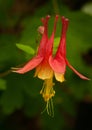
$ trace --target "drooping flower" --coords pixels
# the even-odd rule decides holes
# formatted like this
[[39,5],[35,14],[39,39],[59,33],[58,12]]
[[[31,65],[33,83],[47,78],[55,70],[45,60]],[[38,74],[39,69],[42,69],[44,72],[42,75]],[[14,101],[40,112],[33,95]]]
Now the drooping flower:
[[[54,72],[49,63],[49,58],[52,54],[53,47],[54,37],[56,29],[57,19],[58,21],[58,15],[56,15],[54,24],[54,28],[52,34],[50,38],[48,38],[48,21],[50,17],[49,15],[47,16],[45,17],[47,18],[42,18],[42,22],[43,24],[42,31],[44,26],[44,30],[41,41],[40,42],[40,46],[39,44],[37,55],[28,62],[24,67],[17,69],[16,69],[12,71],[18,73],[23,74],[33,69],[34,68],[36,68],[35,75],[33,76],[36,76],[41,79],[45,81],[44,82],[42,90],[40,91],[40,95],[41,93],[43,97],[46,102],[50,100],[48,99],[50,99],[55,95],[55,91],[53,89],[53,84],[54,86],[53,80]],[[64,80],[64,78],[62,74],[61,76],[61,82],[65,81]],[[41,31],[41,28],[40,29]]]
[[40,26],[39,30],[42,35],[42,38],[39,45],[37,55],[24,65],[24,67],[17,69],[16,69],[12,71],[18,73],[23,74],[35,68],[36,68],[35,75],[36,76],[41,79],[44,80],[43,86],[40,92],[42,95],[44,99],[47,103],[47,105],[49,101],[55,94],[55,92],[53,88],[54,83],[53,82],[53,76],[55,76],[56,80],[60,82],[63,82],[64,80],[64,76],[66,69],[66,65],[67,65],[81,78],[85,80],[89,80],[89,79],[81,74],[76,70],[72,67],[66,58],[66,34],[68,26],[69,20],[67,18],[63,17],[62,16],[61,22],[62,20],[62,28],[60,42],[56,53],[54,57],[53,56],[53,49],[54,37],[56,30],[56,26],[58,19],[58,15],[56,15],[54,23],[54,26],[52,34],[50,38],[48,38],[48,21],[50,17],[49,15],[45,17],[47,18],[42,18],[42,20],[43,26]]

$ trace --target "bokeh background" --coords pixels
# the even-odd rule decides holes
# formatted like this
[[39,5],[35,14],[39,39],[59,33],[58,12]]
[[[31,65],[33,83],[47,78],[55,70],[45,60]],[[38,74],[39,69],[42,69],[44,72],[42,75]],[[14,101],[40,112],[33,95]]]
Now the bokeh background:
[[[41,20],[40,22],[41,17],[44,17],[49,14],[51,18],[49,22],[49,33],[50,35],[53,27],[54,18],[55,14],[58,14],[65,17],[69,18],[69,27],[67,35],[67,57],[71,64],[80,72],[91,79],[92,79],[92,4],[91,0],[39,0],[9,0],[3,1],[5,0],[0,0],[0,130],[61,130],[92,130],[92,81],[85,81],[81,79],[72,72],[68,67],[65,75],[66,81],[62,84],[55,81],[54,80],[55,84],[54,88],[57,93],[53,99],[54,107],[54,112],[55,114],[53,118],[47,115],[45,111],[42,115],[41,113],[45,106],[45,104],[40,94],[39,93],[42,87],[42,81],[37,78],[33,78],[34,70],[23,75],[18,74],[14,73],[11,73],[11,67],[20,66],[30,59],[34,55],[34,51],[27,53],[17,46],[16,47],[16,43],[30,46],[35,52],[39,43],[39,35],[37,31],[38,26],[42,25]],[[59,21],[57,29],[56,37],[60,37],[61,26],[61,22]]]

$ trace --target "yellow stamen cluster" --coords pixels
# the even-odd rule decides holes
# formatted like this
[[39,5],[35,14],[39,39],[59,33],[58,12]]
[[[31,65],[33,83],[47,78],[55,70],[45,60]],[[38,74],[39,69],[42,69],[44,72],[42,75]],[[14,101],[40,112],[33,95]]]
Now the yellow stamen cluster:
[[40,92],[40,95],[41,93],[44,99],[45,102],[46,100],[46,102],[50,100],[55,94],[55,92],[53,88],[54,83],[53,82],[53,78],[49,79],[44,80],[44,83],[42,88]]

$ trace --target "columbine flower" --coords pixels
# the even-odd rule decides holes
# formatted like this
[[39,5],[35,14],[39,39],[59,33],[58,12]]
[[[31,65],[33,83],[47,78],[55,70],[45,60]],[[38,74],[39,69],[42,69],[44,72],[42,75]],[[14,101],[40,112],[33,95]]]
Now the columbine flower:
[[[43,28],[44,26],[44,30],[40,44],[38,48],[38,51],[36,56],[32,59],[22,68],[15,70],[12,71],[18,73],[23,74],[33,69],[34,68],[36,68],[35,76],[36,76],[41,79],[45,81],[44,82],[42,90],[39,92],[41,93],[43,97],[46,102],[50,100],[49,99],[54,96],[55,92],[53,89],[53,84],[54,86],[53,79],[54,72],[49,63],[49,58],[52,54],[53,45],[54,39],[54,35],[56,30],[56,26],[58,18],[58,15],[56,15],[54,24],[54,28],[52,34],[50,38],[48,38],[48,21],[50,17],[49,15],[47,16],[45,17],[47,18],[42,18],[43,27],[42,25]],[[64,81],[64,78],[61,74],[61,82]],[[41,31],[41,28],[40,29]]]
[[52,53],[53,47],[54,37],[56,29],[57,19],[58,21],[58,15],[56,15],[54,24],[54,28],[52,34],[50,38],[48,38],[48,21],[50,17],[51,16],[46,16],[46,18],[42,18],[43,27],[41,25],[39,29],[42,35],[42,38],[39,46],[38,49],[37,55],[28,62],[24,67],[14,70],[12,71],[18,73],[23,74],[35,68],[36,68],[35,76],[36,76],[41,79],[44,80],[43,86],[41,91],[40,92],[42,95],[44,99],[47,103],[47,111],[49,114],[48,109],[48,103],[50,100],[55,94],[55,92],[53,88],[54,83],[53,82],[53,76],[55,76],[56,80],[60,82],[63,82],[64,80],[64,76],[66,69],[66,65],[68,65],[79,77],[83,79],[88,80],[88,78],[84,76],[74,69],[70,64],[66,58],[66,34],[68,26],[69,20],[67,18],[63,17],[62,18],[62,28],[60,41],[59,46],[57,50],[56,54],[53,58],[53,51]]

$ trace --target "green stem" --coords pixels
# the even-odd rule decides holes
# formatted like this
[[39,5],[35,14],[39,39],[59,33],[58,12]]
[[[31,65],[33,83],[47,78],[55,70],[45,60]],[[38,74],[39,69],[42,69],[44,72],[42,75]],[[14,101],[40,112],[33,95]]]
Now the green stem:
[[59,0],[52,0],[53,7],[54,9],[54,13],[56,14],[60,14],[59,10],[58,1]]
[[11,70],[7,70],[6,72],[0,73],[0,78],[4,77],[11,73]]

